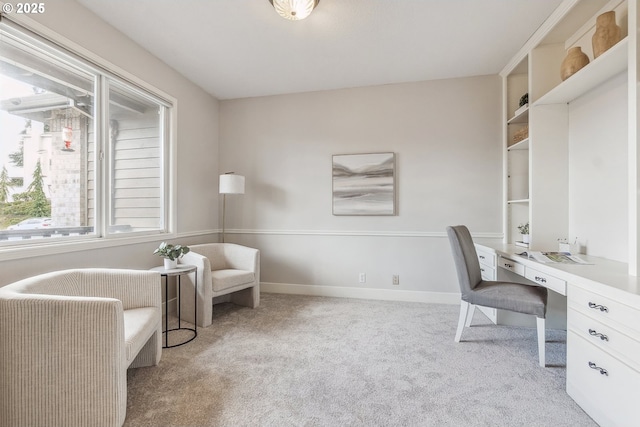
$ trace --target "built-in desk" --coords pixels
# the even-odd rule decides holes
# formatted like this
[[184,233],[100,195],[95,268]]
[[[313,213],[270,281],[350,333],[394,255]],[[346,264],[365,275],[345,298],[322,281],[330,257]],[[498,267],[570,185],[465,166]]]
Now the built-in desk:
[[487,280],[497,280],[499,269],[508,270],[530,281],[567,297],[567,393],[601,426],[636,426],[640,415],[637,405],[640,400],[640,278],[628,275],[628,264],[580,254],[581,259],[593,264],[541,263],[519,255],[527,249],[518,246],[477,240],[476,246],[483,276]]

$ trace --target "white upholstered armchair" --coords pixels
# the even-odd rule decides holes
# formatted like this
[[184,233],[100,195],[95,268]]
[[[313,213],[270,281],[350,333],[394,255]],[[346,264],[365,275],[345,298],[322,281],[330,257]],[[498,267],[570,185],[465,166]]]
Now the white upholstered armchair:
[[114,269],[77,269],[48,273],[22,280],[0,288],[0,426],[121,426],[125,421],[127,397],[126,371],[128,367],[136,367],[157,365],[161,356],[162,321],[160,276],[158,272]]
[[195,274],[197,274],[197,325],[203,327],[211,325],[213,310],[213,298],[228,295],[229,301],[239,305],[255,308],[259,305],[260,293],[260,254],[258,249],[229,243],[210,243],[190,246],[191,252],[186,254],[180,259],[180,263],[193,265],[197,266],[197,272],[189,274],[189,283],[182,282],[180,302],[183,318],[194,323],[194,292]]

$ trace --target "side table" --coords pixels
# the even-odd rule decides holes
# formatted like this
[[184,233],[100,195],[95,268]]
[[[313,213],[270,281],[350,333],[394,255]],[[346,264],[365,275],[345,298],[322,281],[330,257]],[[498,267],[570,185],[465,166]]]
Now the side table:
[[[191,341],[197,337],[197,320],[194,324],[194,328],[189,328],[181,327],[180,300],[181,276],[192,272],[196,272],[197,267],[192,265],[186,265],[179,264],[177,268],[171,269],[166,269],[162,266],[152,268],[151,270],[159,272],[164,279],[165,287],[165,327],[163,333],[165,337],[165,343],[163,348],[170,348],[183,345]],[[173,276],[177,277],[177,307],[178,327],[169,330],[168,323],[168,278]],[[169,332],[179,330],[188,330],[193,332],[193,336],[187,340],[173,345],[168,345],[168,340]],[[196,274],[194,283],[195,287],[194,292],[194,319],[197,319],[197,274]]]

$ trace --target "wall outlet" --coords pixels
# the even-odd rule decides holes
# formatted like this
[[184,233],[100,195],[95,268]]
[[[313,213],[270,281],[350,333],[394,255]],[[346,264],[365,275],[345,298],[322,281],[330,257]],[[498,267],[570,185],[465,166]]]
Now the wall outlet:
[[399,282],[399,275],[393,275],[392,278],[392,283],[393,285],[397,285],[401,284]]
[[364,273],[360,273],[359,276],[359,283],[366,283],[366,274]]

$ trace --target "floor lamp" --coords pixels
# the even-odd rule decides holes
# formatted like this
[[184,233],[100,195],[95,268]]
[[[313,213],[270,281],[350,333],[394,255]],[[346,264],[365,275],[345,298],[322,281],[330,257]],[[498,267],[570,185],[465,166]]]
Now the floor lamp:
[[228,172],[219,176],[219,193],[223,195],[223,216],[222,220],[223,224],[222,233],[222,242],[225,243],[226,200],[226,194],[244,194],[245,190],[245,177],[241,175],[237,175],[233,172]]

